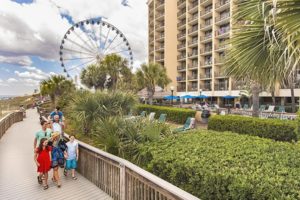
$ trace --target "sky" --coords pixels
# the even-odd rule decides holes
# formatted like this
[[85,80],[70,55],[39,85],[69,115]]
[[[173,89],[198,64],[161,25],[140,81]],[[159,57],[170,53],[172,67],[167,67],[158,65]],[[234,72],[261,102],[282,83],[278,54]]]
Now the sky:
[[0,0],[0,95],[17,95],[32,94],[34,90],[39,88],[40,80],[47,79],[50,75],[59,74],[65,75],[62,68],[59,55],[61,42],[67,30],[76,23],[83,20],[102,17],[102,19],[118,28],[124,35],[127,39],[132,50],[134,59],[133,68],[135,69],[147,60],[147,7],[146,0],[52,0]]

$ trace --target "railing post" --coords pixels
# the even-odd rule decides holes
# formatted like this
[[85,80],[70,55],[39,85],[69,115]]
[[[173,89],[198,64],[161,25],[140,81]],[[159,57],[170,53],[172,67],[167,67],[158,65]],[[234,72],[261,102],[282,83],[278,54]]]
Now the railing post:
[[120,165],[120,200],[126,200],[126,180],[125,165],[121,163],[120,163],[119,167]]

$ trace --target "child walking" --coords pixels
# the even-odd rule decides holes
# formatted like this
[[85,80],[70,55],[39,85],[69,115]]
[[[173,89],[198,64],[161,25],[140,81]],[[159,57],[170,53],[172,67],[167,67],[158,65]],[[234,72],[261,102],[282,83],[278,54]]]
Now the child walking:
[[75,170],[77,167],[77,163],[79,155],[78,144],[75,140],[75,136],[73,135],[72,135],[68,138],[70,138],[70,141],[66,143],[67,147],[66,164],[65,170],[64,171],[64,175],[67,176],[67,171],[70,170],[71,170],[73,180],[75,180],[78,178],[75,175]]
[[34,160],[37,166],[37,170],[40,174],[40,178],[42,178],[43,182],[42,180],[44,190],[48,189],[48,171],[50,170],[51,166],[51,147],[48,146],[48,142],[47,138],[41,138],[39,146],[35,150]]

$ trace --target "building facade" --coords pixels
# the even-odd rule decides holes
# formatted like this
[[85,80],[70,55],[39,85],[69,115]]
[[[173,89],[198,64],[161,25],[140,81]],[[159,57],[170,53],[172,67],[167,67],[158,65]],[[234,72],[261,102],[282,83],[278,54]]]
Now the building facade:
[[[221,104],[225,95],[239,96],[240,92],[241,86],[231,78],[226,76],[222,71],[223,66],[229,39],[231,35],[231,29],[233,4],[233,0],[148,0],[149,48],[148,54],[149,58],[149,62],[154,62],[159,63],[167,69],[168,76],[173,80],[170,85],[175,86],[176,94],[181,96],[186,94],[195,95],[204,94],[212,97],[211,102]],[[290,97],[290,89],[281,89],[276,92],[276,97]],[[260,95],[270,98],[271,94],[265,92]],[[284,102],[286,98],[281,98],[277,101]],[[296,96],[300,94],[300,90],[296,89]]]

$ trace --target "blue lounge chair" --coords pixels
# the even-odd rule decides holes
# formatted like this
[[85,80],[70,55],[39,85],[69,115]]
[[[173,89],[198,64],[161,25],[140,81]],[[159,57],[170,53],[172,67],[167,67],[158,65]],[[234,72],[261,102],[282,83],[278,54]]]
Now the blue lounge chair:
[[161,114],[158,120],[160,123],[164,123],[166,120],[166,118],[167,114]]
[[173,130],[174,133],[182,132],[190,129],[194,128],[195,118],[188,117],[183,127],[180,127]]

